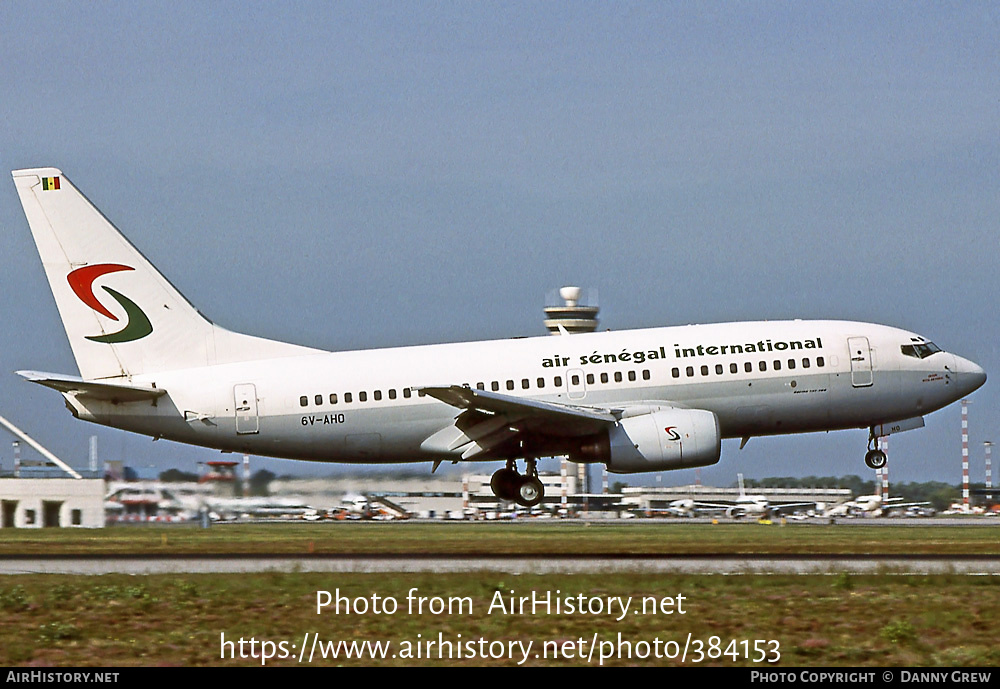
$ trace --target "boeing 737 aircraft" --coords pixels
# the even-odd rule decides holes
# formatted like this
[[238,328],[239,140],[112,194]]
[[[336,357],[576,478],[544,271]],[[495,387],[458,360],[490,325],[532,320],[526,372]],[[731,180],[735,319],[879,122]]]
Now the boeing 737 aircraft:
[[493,475],[492,489],[499,498],[533,506],[544,497],[535,464],[538,457],[565,456],[575,462],[602,462],[614,473],[650,472],[710,465],[720,461],[721,439],[844,429],[869,428],[868,466],[884,465],[885,455],[872,444],[876,437],[923,426],[922,417],[971,393],[985,383],[985,372],[972,362],[942,350],[920,335],[879,324],[830,321],[743,322],[343,352],[330,352],[231,332],[205,319],[56,168],[14,170],[13,178],[81,375],[19,371],[24,378],[59,391],[75,417],[120,429],[226,451],[313,461],[362,463],[500,461],[507,463]]

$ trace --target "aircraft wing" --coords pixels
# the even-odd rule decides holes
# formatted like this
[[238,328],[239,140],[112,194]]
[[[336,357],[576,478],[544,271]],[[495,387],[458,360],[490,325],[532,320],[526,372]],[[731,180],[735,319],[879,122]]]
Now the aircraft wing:
[[427,438],[422,445],[423,450],[445,454],[456,454],[461,450],[461,460],[481,458],[495,448],[525,432],[539,432],[551,436],[573,437],[592,434],[619,421],[622,410],[569,405],[522,398],[494,392],[452,385],[445,387],[422,387],[417,390],[461,410],[453,424]]
[[107,383],[96,381],[88,381],[76,376],[29,371],[17,371],[16,373],[27,380],[56,390],[60,392],[116,403],[143,401],[153,401],[166,394],[166,389],[118,383]]
[[[616,423],[620,418],[621,410],[605,409],[586,406],[576,406],[511,396],[499,393],[453,385],[448,387],[425,387],[417,389],[454,407],[492,414],[504,414],[522,417],[527,416],[566,426],[569,430],[583,425],[585,433],[591,433],[608,424]],[[576,431],[565,435],[578,435]]]
[[817,504],[814,500],[810,502],[786,503],[773,503],[769,504],[770,511],[775,514],[779,514],[785,511],[807,508],[815,509]]
[[736,505],[736,502],[724,503],[714,503],[695,501],[693,505],[693,509],[703,511],[722,511],[730,508]]
[[[923,507],[930,506],[931,502],[927,501],[909,502],[894,502],[890,498],[890,502],[882,504],[881,507],[884,512],[891,510],[908,509],[912,507]],[[898,498],[898,500],[902,500],[902,498]]]

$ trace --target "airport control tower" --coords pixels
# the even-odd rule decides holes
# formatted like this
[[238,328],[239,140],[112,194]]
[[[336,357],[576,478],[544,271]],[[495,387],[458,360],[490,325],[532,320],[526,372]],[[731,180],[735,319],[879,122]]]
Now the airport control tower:
[[544,324],[551,334],[560,335],[560,325],[568,334],[594,332],[598,324],[597,316],[599,309],[597,302],[595,290],[590,290],[590,294],[585,304],[581,300],[583,291],[580,287],[572,286],[564,286],[558,290],[558,294],[564,303],[557,305],[546,306],[544,310],[546,315]]
[[[598,325],[598,310],[596,290],[590,289],[586,303],[582,302],[583,289],[576,286],[564,286],[557,291],[563,303],[555,305],[547,305],[544,310],[546,315],[544,323],[550,334],[557,336],[567,334],[590,333],[595,331]],[[584,496],[584,512],[588,512],[589,504],[587,496],[590,492],[590,473],[586,464],[580,463],[577,468],[580,491]],[[568,472],[567,460],[563,457],[561,471],[564,475]],[[553,294],[546,300],[550,303],[556,301]]]

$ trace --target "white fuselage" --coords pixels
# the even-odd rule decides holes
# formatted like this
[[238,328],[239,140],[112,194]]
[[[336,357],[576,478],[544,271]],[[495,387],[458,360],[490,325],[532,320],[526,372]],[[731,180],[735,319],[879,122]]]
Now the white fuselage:
[[[869,439],[921,426],[922,416],[957,400],[985,383],[984,370],[910,332],[879,325],[834,321],[747,322],[332,353],[229,331],[208,321],[56,167],[12,170],[12,177],[79,370],[80,376],[19,370],[23,378],[59,391],[77,417],[122,429],[226,451],[324,462],[507,461],[490,479],[496,497],[530,507],[539,504],[545,492],[535,462],[539,457],[566,456],[577,462],[603,462],[611,472],[632,473],[707,466],[720,460],[722,439],[870,426]],[[874,468],[885,463],[885,453],[870,447],[864,462]],[[515,468],[524,459],[524,474]]]
[[512,396],[579,406],[613,409],[654,402],[715,412],[722,437],[730,438],[855,428],[919,417],[951,403],[981,385],[986,376],[974,363],[940,350],[925,358],[905,355],[900,347],[926,340],[906,331],[881,325],[836,321],[788,321],[710,324],[601,333],[314,354],[169,371],[132,377],[131,384],[156,385],[169,393],[156,401],[112,403],[67,396],[76,414],[85,419],[141,433],[224,450],[278,457],[335,462],[401,462],[456,459],[460,454],[422,446],[431,435],[453,423],[460,410],[417,391],[424,386],[463,385]]

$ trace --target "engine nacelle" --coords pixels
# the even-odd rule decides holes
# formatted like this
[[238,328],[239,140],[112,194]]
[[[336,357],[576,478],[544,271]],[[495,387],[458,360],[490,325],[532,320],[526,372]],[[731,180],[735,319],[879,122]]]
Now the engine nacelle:
[[707,466],[718,462],[721,454],[721,442],[717,416],[711,411],[695,409],[659,408],[648,412],[625,417],[605,435],[583,450],[581,460],[604,462],[611,473],[637,473]]
[[726,509],[725,513],[728,518],[739,519],[746,516],[747,512],[746,508],[738,506],[733,506]]

